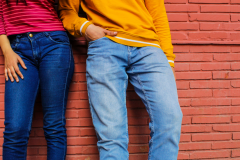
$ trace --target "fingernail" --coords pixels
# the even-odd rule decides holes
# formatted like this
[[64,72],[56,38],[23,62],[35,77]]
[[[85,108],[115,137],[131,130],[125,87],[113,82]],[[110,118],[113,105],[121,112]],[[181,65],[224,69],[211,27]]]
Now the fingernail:
[[20,77],[23,79],[24,79],[24,77]]
[[114,32],[114,34],[117,34],[117,32]]

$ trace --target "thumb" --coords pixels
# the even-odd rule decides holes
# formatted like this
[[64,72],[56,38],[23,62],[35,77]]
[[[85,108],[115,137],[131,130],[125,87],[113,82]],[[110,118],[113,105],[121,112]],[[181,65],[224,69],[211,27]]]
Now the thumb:
[[115,36],[117,35],[117,32],[112,31],[109,31],[105,29],[102,31],[106,34],[104,35]]

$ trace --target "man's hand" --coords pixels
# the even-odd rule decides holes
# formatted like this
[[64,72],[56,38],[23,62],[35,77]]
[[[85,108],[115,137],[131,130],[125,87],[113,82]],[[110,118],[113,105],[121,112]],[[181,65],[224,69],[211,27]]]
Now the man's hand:
[[175,81],[176,81],[175,71],[174,67],[171,67],[174,75]]
[[88,26],[85,32],[85,37],[87,40],[88,41],[93,41],[101,38],[107,35],[110,36],[116,36],[117,34],[117,32],[109,31],[98,26],[96,26],[93,24],[92,24]]

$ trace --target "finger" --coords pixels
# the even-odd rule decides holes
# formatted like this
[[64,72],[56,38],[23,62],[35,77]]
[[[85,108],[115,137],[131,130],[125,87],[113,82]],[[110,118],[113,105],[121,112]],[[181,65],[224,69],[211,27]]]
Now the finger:
[[19,78],[20,76],[22,80],[24,78],[18,66],[17,65],[15,66],[14,67],[15,72],[19,75]]
[[19,81],[18,77],[15,71],[13,65],[11,68],[10,66],[12,76],[13,76],[16,81],[16,82],[20,82]]
[[117,32],[109,31],[105,29],[104,32],[106,35],[112,36],[116,36],[117,34]]
[[12,83],[14,81],[13,77],[11,73],[11,71],[8,67],[7,72],[8,70],[8,75]]
[[7,68],[5,68],[5,77],[7,82],[8,80],[8,76],[7,71],[8,73]]
[[21,57],[18,56],[18,60],[21,65],[24,69],[28,69],[27,68]]

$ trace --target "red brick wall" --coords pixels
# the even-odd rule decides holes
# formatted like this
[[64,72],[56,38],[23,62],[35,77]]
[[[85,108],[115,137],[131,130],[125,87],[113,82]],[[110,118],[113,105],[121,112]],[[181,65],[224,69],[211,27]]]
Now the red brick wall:
[[[221,160],[236,159],[240,160],[240,0],[165,0],[167,9],[176,56],[176,67],[177,84],[180,104],[184,115],[182,129],[181,141],[180,146],[179,159],[214,159]],[[72,39],[75,61],[75,72],[70,91],[66,115],[67,119],[68,147],[67,160],[98,160],[98,153],[96,145],[96,138],[92,123],[88,105],[85,72],[85,65],[87,48],[84,39]],[[149,118],[144,106],[130,84],[127,94],[127,102],[128,110],[130,142],[129,146],[130,160],[147,160],[148,142],[150,138],[148,126]],[[29,141],[28,154],[28,160],[46,160],[46,143],[42,128],[42,116],[40,100],[37,100],[35,109],[31,136]],[[0,121],[1,133],[4,129],[4,76],[3,74],[4,62],[2,54],[0,57],[0,102]],[[0,142],[2,145],[3,139],[1,134]]]

